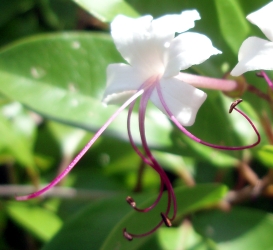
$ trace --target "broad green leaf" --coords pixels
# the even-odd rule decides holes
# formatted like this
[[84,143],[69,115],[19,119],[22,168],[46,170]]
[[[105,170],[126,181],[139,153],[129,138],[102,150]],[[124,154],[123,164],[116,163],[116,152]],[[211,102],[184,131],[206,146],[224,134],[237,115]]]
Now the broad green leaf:
[[98,249],[109,233],[111,229],[130,209],[130,207],[126,205],[125,198],[124,196],[120,196],[109,199],[100,201],[90,205],[78,213],[72,216],[70,220],[65,223],[63,227],[49,243],[44,246],[43,250],[66,249],[78,249],[78,248],[82,250],[87,249]]
[[58,231],[62,224],[62,222],[58,216],[52,212],[47,210],[36,205],[25,202],[7,202],[6,207],[7,211],[10,217],[13,220],[26,230],[37,237],[43,241],[47,241]]
[[221,30],[223,36],[235,55],[237,55],[240,46],[244,39],[246,38],[250,31],[249,24],[247,20],[245,19],[245,15],[240,5],[237,0],[214,0],[217,9],[218,17]]
[[[146,237],[134,240],[130,242],[123,238],[122,233],[123,228],[126,227],[131,231],[135,233],[144,232],[157,224],[160,219],[159,213],[165,209],[167,201],[165,197],[158,207],[147,214],[140,214],[133,210],[125,201],[125,196],[99,202],[87,208],[69,220],[49,244],[48,243],[43,250],[51,250],[63,248],[66,249],[74,249],[80,246],[82,250],[91,248],[96,249],[114,249],[118,246],[120,250],[125,249],[137,249],[145,243],[151,237]],[[212,184],[200,185],[193,188],[180,188],[176,189],[176,194],[178,201],[178,218],[188,213],[213,205],[222,199],[226,192],[226,187]],[[155,198],[154,196],[138,206],[145,207],[153,202]],[[137,200],[143,200],[144,196],[140,197],[136,196]]]
[[138,17],[138,13],[126,2],[123,0],[99,0],[101,1],[93,0],[72,0],[79,5],[87,11],[103,22],[109,22],[113,20],[116,15],[121,14],[132,17]]
[[[105,86],[106,78],[106,68],[108,64],[122,61],[109,35],[94,33],[61,33],[59,34],[45,35],[29,38],[6,48],[0,52],[0,92],[12,99],[20,102],[39,113],[47,117],[61,122],[92,131],[99,129],[106,121],[118,108],[114,106],[104,107],[101,102]],[[169,134],[171,127],[165,116],[157,108],[151,108],[147,114],[147,122],[146,131],[148,135],[149,145],[159,147],[163,145],[165,146],[170,144]],[[128,139],[126,128],[127,116],[125,111],[111,124],[112,128],[108,134],[124,139]],[[135,137],[138,133],[138,128],[132,127]]]
[[263,146],[258,152],[257,150],[257,155],[259,159],[265,166],[269,168],[273,168],[273,146],[271,145],[267,145]]
[[[164,211],[167,203],[166,197],[164,197],[157,207],[148,213],[139,213],[135,211],[129,212],[116,226],[111,232],[100,249],[103,250],[110,249],[114,246],[120,246],[120,250],[125,249],[137,249],[148,240],[151,236],[135,239],[130,242],[123,239],[122,232],[125,227],[128,232],[139,234],[144,233],[152,229],[160,220],[160,212]],[[214,205],[222,199],[226,193],[227,190],[225,186],[216,185],[212,184],[206,185],[198,185],[192,188],[186,188],[184,187],[175,189],[177,200],[178,214],[177,219],[180,218],[186,214],[194,212],[194,211]],[[141,207],[147,207],[153,202],[155,198],[153,198],[138,206]]]
[[202,213],[194,217],[193,224],[198,233],[207,238],[212,239],[215,243],[216,249],[222,250],[239,249],[257,250],[258,249],[272,249],[273,245],[272,231],[273,231],[273,215],[266,212],[248,208],[239,207],[235,207],[229,212],[213,211],[205,213]]

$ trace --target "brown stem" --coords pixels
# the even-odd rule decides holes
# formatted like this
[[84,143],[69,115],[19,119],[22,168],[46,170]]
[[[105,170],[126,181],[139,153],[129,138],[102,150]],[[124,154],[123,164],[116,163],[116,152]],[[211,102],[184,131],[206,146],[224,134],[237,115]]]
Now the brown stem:
[[272,190],[273,182],[273,169],[272,169],[270,170],[269,170],[268,174],[261,179],[258,180],[255,185],[249,185],[237,191],[233,190],[230,191],[227,195],[223,202],[223,203],[227,203],[231,205],[241,203],[248,200],[254,199],[262,195],[265,195],[273,197],[273,188]]
[[[43,195],[43,197],[56,197],[68,199],[94,199],[99,198],[110,197],[117,193],[116,192],[98,191],[99,190],[94,191],[90,190],[78,189],[66,187],[53,187],[53,188]],[[36,191],[36,187],[29,185],[0,185],[0,197],[9,197],[14,198],[14,196],[19,194],[26,193],[32,193]]]
[[254,94],[263,99],[269,103],[271,103],[271,100],[268,94],[263,93],[263,92],[254,86],[252,85],[247,84],[247,91],[248,91]]
[[256,186],[260,181],[258,176],[257,175],[246,162],[240,162],[238,166],[238,170],[240,175],[252,186]]

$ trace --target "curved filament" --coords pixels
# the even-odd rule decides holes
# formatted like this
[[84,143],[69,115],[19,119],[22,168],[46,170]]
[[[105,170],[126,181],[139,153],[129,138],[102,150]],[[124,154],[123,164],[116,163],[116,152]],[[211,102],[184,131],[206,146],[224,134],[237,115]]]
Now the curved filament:
[[50,190],[53,187],[59,183],[73,168],[84,155],[88,150],[94,143],[105,130],[121,112],[132,102],[137,98],[144,93],[144,89],[141,89],[130,98],[112,115],[106,122],[96,133],[80,152],[73,160],[65,170],[61,173],[50,183],[45,187],[38,191],[28,195],[22,196],[18,196],[17,195],[16,200],[20,201],[21,200],[26,200],[34,198],[39,196]]
[[[134,234],[128,233],[125,228],[123,233],[125,238],[129,240],[138,237],[143,237],[151,234],[154,232],[164,223],[168,226],[171,226],[171,221],[175,218],[177,210],[176,199],[172,186],[166,174],[159,164],[155,159],[152,154],[148,146],[146,138],[145,129],[145,116],[146,112],[147,104],[152,92],[155,87],[155,83],[145,90],[142,96],[140,101],[139,116],[139,130],[143,148],[145,152],[146,157],[142,154],[136,146],[132,138],[130,127],[130,122],[131,114],[133,109],[134,103],[131,104],[128,113],[128,119],[127,121],[129,138],[132,145],[135,150],[147,164],[153,168],[159,175],[161,179],[161,185],[160,192],[155,202],[148,208],[144,209],[140,209],[136,208],[136,203],[130,197],[128,203],[136,210],[140,212],[146,212],[150,210],[156,206],[162,197],[164,184],[166,186],[168,194],[168,202],[167,207],[165,213],[161,213],[161,220],[154,228],[147,232],[142,234]],[[169,214],[172,203],[173,203],[173,215],[171,219],[168,218],[168,214]]]
[[259,144],[261,139],[260,135],[257,129],[253,123],[247,115],[240,110],[239,110],[235,107],[239,102],[236,101],[236,105],[235,106],[233,102],[232,105],[232,109],[231,107],[230,112],[234,109],[244,117],[250,124],[255,132],[257,136],[257,141],[254,143],[250,145],[242,146],[223,146],[210,143],[206,142],[195,136],[186,129],[180,123],[173,114],[168,107],[163,97],[159,84],[157,86],[157,92],[161,102],[165,110],[169,116],[170,118],[181,131],[187,136],[193,140],[199,143],[207,146],[212,148],[226,150],[241,150],[251,148]]

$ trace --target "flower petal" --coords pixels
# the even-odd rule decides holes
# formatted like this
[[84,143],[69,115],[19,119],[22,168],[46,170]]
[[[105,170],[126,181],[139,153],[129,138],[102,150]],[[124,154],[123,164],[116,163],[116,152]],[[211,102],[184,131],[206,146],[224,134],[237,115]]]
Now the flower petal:
[[[207,95],[202,91],[188,84],[173,78],[166,79],[162,78],[160,81],[161,90],[162,90],[163,97],[169,109],[183,126],[190,126],[194,123],[197,112],[205,100]],[[151,100],[160,110],[166,114],[165,110],[160,100],[156,90],[151,94]]]
[[239,50],[238,58],[239,62],[238,63],[231,72],[231,75],[235,76],[239,76],[247,71],[258,70],[262,69],[265,70],[273,70],[273,42],[268,41],[260,38],[254,37],[249,37],[244,41]]
[[178,74],[180,70],[186,69],[193,65],[202,63],[211,56],[221,53],[221,51],[217,50],[212,44],[210,39],[206,36],[198,33],[190,32],[186,32],[176,37],[171,43],[168,52],[168,60],[167,58],[168,63],[165,70],[164,77],[170,77],[174,76]]
[[106,88],[103,99],[103,102],[107,104],[121,104],[135,93],[141,85],[145,80],[146,76],[141,74],[130,66],[125,64],[119,63],[121,64],[110,64],[107,68],[107,83]]
[[115,18],[111,24],[111,33],[117,48],[126,61],[131,64],[132,67],[137,68],[150,76],[157,74],[163,71],[164,67],[164,60],[163,56],[165,48],[164,44],[160,44],[156,37],[152,34],[152,16],[146,16],[135,19],[120,15]]
[[166,15],[154,20],[153,20],[152,24],[153,32],[158,39],[162,41],[162,44],[168,47],[166,43],[170,42],[174,38],[175,32],[179,33],[184,32],[194,27],[195,26],[195,22],[196,20],[200,20],[201,18],[199,14],[196,10],[191,10],[187,11],[184,11],[179,14]]
[[273,20],[273,2],[270,2],[270,3],[266,5],[260,9],[248,15],[247,18],[250,22],[256,25],[261,29],[268,39],[272,41],[273,43],[273,26],[272,28]]
[[185,11],[178,15],[167,15],[152,21],[152,16],[146,16],[135,19],[120,15],[115,18],[111,24],[111,33],[117,48],[126,61],[133,67],[143,71],[148,76],[163,74],[166,62],[166,58],[165,55],[169,45],[175,36],[175,32],[183,32],[194,26],[194,21],[201,18],[196,10]]

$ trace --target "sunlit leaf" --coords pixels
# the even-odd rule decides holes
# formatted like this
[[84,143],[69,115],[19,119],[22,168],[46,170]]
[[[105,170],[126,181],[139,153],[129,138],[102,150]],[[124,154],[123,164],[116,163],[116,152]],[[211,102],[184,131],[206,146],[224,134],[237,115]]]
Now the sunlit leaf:
[[240,207],[236,207],[229,212],[212,211],[207,213],[203,213],[195,217],[193,221],[197,232],[204,236],[213,240],[217,245],[217,249],[221,250],[236,249],[246,249],[250,250],[265,249],[272,249],[273,243],[272,233],[273,227],[273,218],[272,214],[257,210]]
[[198,250],[208,250],[208,246],[201,236],[195,232],[191,224],[191,222],[186,219],[182,224],[180,227],[174,228],[169,228],[163,227],[159,229],[157,236],[159,242],[162,250],[169,250],[178,249],[193,250],[191,249]]
[[234,53],[237,54],[242,41],[246,38],[250,31],[249,24],[245,17],[242,9],[238,1],[234,0],[215,0],[215,3],[217,10],[219,22],[221,29],[222,34],[226,41],[229,45]]
[[6,148],[14,157],[19,163],[26,167],[34,168],[35,166],[31,145],[26,137],[20,133],[18,131],[15,127],[12,126],[11,122],[7,120],[4,116],[0,114],[0,126],[1,142],[1,146],[2,148]]
[[23,202],[9,202],[6,207],[8,213],[11,218],[22,227],[43,241],[48,241],[58,230],[62,226],[62,222],[58,216],[54,213],[38,206]]

